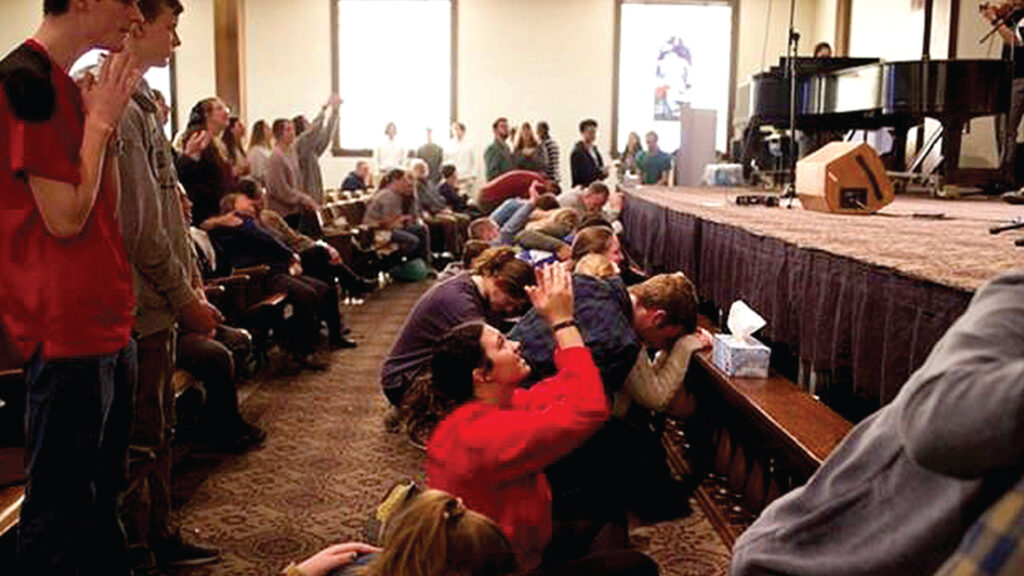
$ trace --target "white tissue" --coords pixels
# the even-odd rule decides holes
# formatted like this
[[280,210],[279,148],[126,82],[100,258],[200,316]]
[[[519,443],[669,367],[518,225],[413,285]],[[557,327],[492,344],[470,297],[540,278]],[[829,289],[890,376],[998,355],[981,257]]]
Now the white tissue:
[[741,300],[737,300],[731,306],[727,322],[733,340],[738,341],[747,342],[752,339],[752,335],[766,325],[766,321],[756,312]]

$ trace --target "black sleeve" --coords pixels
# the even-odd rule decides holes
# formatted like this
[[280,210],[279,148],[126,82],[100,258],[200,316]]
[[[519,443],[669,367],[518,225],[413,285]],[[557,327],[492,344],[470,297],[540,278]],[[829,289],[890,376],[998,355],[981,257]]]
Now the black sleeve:
[[586,160],[583,155],[586,152],[578,148],[574,148],[571,154],[571,175],[572,187],[575,187],[585,181],[587,169],[586,164]]
[[49,121],[55,110],[55,90],[51,81],[51,63],[46,57],[24,44],[0,61],[0,78],[6,98],[15,114],[18,118],[27,122],[39,123]]

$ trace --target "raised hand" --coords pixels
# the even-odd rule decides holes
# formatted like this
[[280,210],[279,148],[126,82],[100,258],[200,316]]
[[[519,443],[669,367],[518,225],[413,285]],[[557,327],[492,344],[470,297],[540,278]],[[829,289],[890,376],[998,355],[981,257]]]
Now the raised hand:
[[198,160],[205,149],[209,146],[212,141],[212,135],[206,130],[200,130],[192,135],[184,145],[184,154],[196,160]]
[[547,266],[537,271],[537,285],[525,288],[534,308],[553,325],[573,319],[574,307],[573,291],[571,274],[561,265],[556,264]]
[[124,51],[109,55],[101,65],[98,77],[84,83],[82,95],[88,121],[97,123],[112,130],[116,127],[141,76],[135,56]]

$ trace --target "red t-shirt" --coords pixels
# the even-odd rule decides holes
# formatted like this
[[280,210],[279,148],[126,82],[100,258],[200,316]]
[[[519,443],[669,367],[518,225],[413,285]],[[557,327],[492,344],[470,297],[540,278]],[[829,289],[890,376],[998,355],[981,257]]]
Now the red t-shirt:
[[48,120],[37,122],[23,120],[16,114],[4,90],[0,92],[0,316],[11,339],[27,360],[40,345],[44,357],[52,359],[96,356],[114,353],[129,344],[134,298],[130,269],[114,210],[116,190],[101,189],[88,220],[78,237],[59,238],[47,233],[28,182],[28,175],[78,185],[81,181],[79,152],[84,132],[85,113],[80,91],[72,79],[51,60],[43,47],[30,39],[19,50],[31,49],[49,61],[49,75],[54,93],[55,108]]
[[570,453],[602,425],[610,414],[600,375],[588,348],[576,347],[555,351],[555,360],[559,373],[527,390],[517,390],[510,405],[505,407],[473,400],[459,407],[437,426],[428,443],[425,467],[429,486],[462,497],[468,507],[493,519],[501,528],[512,544],[524,569],[531,569],[539,564],[543,550],[550,539],[552,530],[551,493],[544,471],[546,467]]

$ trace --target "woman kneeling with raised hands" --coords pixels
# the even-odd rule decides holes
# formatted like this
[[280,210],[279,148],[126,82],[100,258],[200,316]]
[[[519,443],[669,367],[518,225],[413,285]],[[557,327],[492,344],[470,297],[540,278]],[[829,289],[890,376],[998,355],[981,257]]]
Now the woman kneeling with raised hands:
[[[600,375],[574,321],[571,275],[561,266],[554,265],[539,271],[537,286],[526,289],[534,308],[550,323],[558,348],[555,355],[558,373],[527,390],[518,388],[530,373],[530,367],[520,355],[520,344],[506,339],[499,331],[482,323],[468,323],[452,329],[437,345],[432,361],[433,383],[458,406],[436,429],[428,443],[426,469],[429,485],[463,498],[468,506],[494,519],[511,542],[524,569],[538,568],[552,532],[551,492],[543,469],[572,451],[601,426],[610,414]],[[653,562],[638,554],[643,571],[657,573]]]

